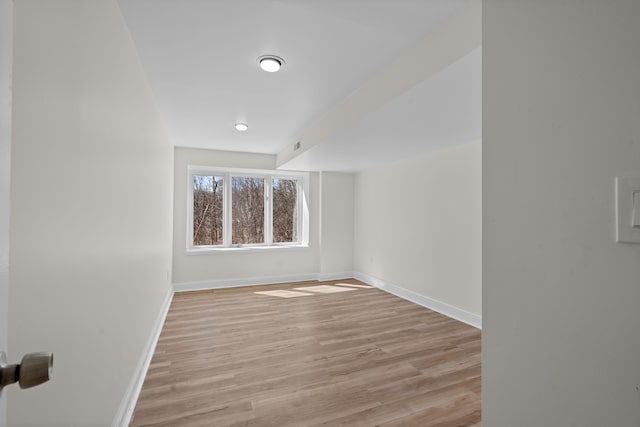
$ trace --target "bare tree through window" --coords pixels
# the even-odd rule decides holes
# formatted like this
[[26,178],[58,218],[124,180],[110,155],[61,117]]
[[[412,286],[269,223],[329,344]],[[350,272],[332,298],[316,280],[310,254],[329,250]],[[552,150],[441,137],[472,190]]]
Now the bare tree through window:
[[264,243],[264,179],[253,177],[232,177],[232,244],[251,244]]
[[196,170],[189,173],[190,190],[189,198],[192,202],[188,208],[189,226],[192,237],[189,247],[200,250],[230,248],[242,245],[281,245],[300,244],[307,231],[302,229],[308,222],[302,220],[305,211],[301,210],[303,203],[305,177],[286,173],[265,173],[265,171],[252,171]]
[[298,241],[298,202],[297,204],[298,196],[297,191],[298,189],[297,180],[274,178],[273,181],[273,243],[290,243]]
[[212,176],[194,175],[193,180],[193,246],[223,245],[223,196],[224,192],[223,188],[224,180],[222,176]]

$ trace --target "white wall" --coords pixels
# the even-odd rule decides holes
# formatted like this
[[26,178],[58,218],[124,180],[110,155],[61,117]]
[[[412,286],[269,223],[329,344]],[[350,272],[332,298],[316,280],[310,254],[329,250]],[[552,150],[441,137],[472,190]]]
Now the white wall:
[[171,247],[173,151],[159,117],[136,52],[115,0],[86,1],[82,0],[27,0],[14,3],[14,60],[13,135],[11,159],[11,236],[9,334],[12,361],[29,351],[53,351],[55,359],[52,381],[32,389],[9,388],[8,417],[11,426],[110,426],[169,290]]
[[615,244],[614,176],[640,173],[640,4],[637,0],[533,1],[525,0],[483,0],[483,274],[483,425],[491,427],[590,426],[640,426],[640,245]]
[[187,233],[187,169],[188,165],[220,167],[275,170],[276,155],[183,148],[176,147],[175,151],[174,196],[173,283],[177,285],[177,289],[185,289],[243,283],[251,283],[253,279],[274,279],[317,278],[324,279],[352,271],[353,225],[353,175],[338,173],[310,173],[309,192],[309,247],[255,252],[186,255]]
[[444,149],[424,156],[359,173],[355,180],[354,270],[385,282],[477,315],[481,313],[481,143],[475,142]]
[[[8,281],[9,259],[9,242],[10,160],[11,130],[11,84],[12,62],[12,44],[13,2],[9,0],[0,0],[0,350],[8,352]],[[0,427],[4,427],[6,423],[6,393],[0,390]]]
[[320,192],[321,196],[320,205],[320,253],[319,272],[329,277],[332,273],[349,272],[353,270],[353,246],[354,224],[354,174],[346,173],[322,172],[320,176]]
[[194,284],[194,282],[210,282],[270,277],[295,276],[318,273],[318,240],[317,236],[318,224],[318,174],[311,174],[310,181],[311,198],[310,203],[310,240],[308,248],[283,249],[263,252],[239,253],[226,253],[186,255],[187,187],[187,165],[261,169],[275,169],[275,155],[255,154],[183,148],[175,148],[174,207],[173,282],[177,284]]

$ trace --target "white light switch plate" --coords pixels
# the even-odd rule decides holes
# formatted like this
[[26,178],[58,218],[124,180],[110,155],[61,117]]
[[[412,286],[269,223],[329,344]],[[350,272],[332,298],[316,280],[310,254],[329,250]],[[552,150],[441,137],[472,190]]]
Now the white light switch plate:
[[634,226],[634,222],[637,222],[640,217],[638,202],[638,194],[640,194],[640,177],[617,177],[616,180],[616,241],[620,243],[636,243],[640,244],[640,227]]

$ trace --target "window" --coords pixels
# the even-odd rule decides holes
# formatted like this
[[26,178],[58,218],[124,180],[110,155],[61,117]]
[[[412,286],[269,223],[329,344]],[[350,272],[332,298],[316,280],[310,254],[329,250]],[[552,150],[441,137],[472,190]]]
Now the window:
[[234,170],[221,170],[189,166],[188,215],[188,239],[187,246],[189,250],[200,251],[252,247],[258,248],[265,247],[305,246],[308,237],[306,198],[307,174],[275,171]]
[[264,243],[265,203],[265,187],[263,178],[253,177],[232,177],[232,244],[253,244]]
[[292,179],[273,178],[272,184],[273,192],[272,202],[273,220],[273,241],[279,243],[289,243],[298,241],[298,188],[297,181]]
[[224,178],[220,176],[212,176],[194,175],[193,180],[193,246],[211,246],[223,244],[223,190]]

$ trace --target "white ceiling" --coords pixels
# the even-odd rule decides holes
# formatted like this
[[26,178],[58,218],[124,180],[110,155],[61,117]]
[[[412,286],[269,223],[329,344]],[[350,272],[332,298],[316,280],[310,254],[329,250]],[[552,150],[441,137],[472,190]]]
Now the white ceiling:
[[[305,130],[330,113],[341,102],[408,50],[426,38],[466,4],[466,0],[120,0],[120,4],[167,127],[175,146],[276,154],[297,141]],[[313,170],[358,170],[446,145],[480,139],[480,53],[476,50],[373,111],[347,128],[286,163],[285,168]],[[256,59],[263,54],[275,54],[285,59],[286,63],[279,73],[266,73],[259,69]],[[246,122],[250,129],[242,134],[232,127],[236,121]]]
[[286,163],[284,168],[294,170],[358,171],[430,152],[445,147],[479,140],[481,132],[481,53],[479,47],[446,68],[430,79],[426,80],[372,112],[341,133],[315,146]]

